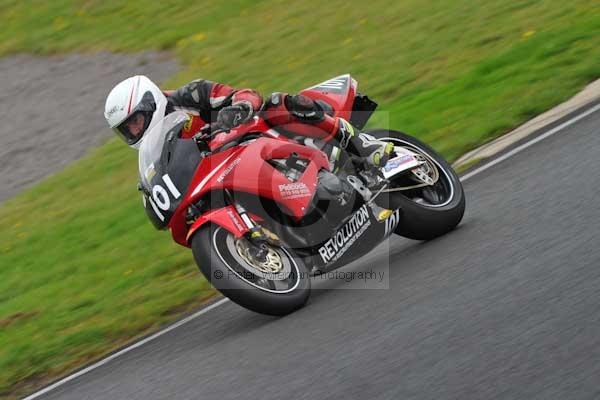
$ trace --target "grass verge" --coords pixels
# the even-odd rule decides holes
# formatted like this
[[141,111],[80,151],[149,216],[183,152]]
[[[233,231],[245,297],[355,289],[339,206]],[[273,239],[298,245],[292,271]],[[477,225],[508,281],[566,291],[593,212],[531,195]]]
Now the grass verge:
[[[125,52],[149,49],[170,49],[187,67],[169,82],[174,86],[200,76],[238,86],[254,86],[266,93],[277,90],[292,91],[348,71],[358,79],[360,88],[378,101],[389,114],[391,127],[407,131],[432,144],[451,160],[571,96],[586,83],[600,76],[600,47],[600,9],[596,1],[489,0],[477,6],[472,1],[371,1],[367,8],[360,2],[334,1],[329,2],[231,1],[224,3],[86,1],[82,3],[58,0],[45,3],[0,1],[0,54],[108,50]],[[145,219],[135,187],[136,155],[114,139],[63,171],[2,205],[0,216],[0,393],[7,395],[27,389],[27,382],[41,382],[64,372],[170,320],[214,294],[195,268],[190,253],[172,243],[168,235],[156,232]]]

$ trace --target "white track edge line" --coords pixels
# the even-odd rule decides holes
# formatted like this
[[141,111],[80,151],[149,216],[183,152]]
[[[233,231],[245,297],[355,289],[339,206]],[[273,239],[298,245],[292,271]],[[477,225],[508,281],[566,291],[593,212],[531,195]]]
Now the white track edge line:
[[523,144],[509,151],[501,156],[466,174],[460,178],[461,181],[465,181],[478,174],[507,159],[537,143],[551,136],[569,126],[575,123],[596,111],[600,110],[600,103],[594,107],[582,113],[563,123],[543,134],[538,136]]
[[139,347],[175,329],[181,326],[207,312],[229,301],[226,297],[173,324],[115,353],[110,355],[105,358],[58,381],[24,398],[23,400],[29,400],[34,399],[53,390],[54,389],[91,371],[130,351]]
[[[49,392],[62,385],[106,364],[112,360],[153,340],[177,328],[219,306],[229,301],[226,297],[179,321],[103,359],[60,380],[22,399],[25,400],[31,400]],[[600,109],[600,103],[594,107],[578,115],[543,134],[538,136],[484,165],[466,174],[459,179],[463,182],[478,174],[507,159],[535,144],[549,137]]]

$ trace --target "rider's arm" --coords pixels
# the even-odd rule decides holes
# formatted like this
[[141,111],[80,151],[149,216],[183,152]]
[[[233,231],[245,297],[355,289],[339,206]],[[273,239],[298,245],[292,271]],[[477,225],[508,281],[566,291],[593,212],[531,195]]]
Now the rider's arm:
[[169,98],[172,105],[176,107],[191,109],[204,113],[210,114],[211,111],[218,111],[224,107],[244,103],[248,104],[254,112],[258,111],[262,105],[262,98],[259,93],[251,89],[245,89],[237,90],[227,85],[206,80],[198,79],[187,84],[172,92],[164,91]]

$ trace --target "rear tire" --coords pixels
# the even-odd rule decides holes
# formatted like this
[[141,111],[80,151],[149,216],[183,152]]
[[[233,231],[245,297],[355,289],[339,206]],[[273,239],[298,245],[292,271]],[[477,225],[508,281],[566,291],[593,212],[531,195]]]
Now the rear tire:
[[[310,296],[310,279],[309,274],[301,259],[295,256],[291,250],[283,248],[271,247],[273,257],[280,256],[282,271],[289,271],[289,278],[284,280],[267,280],[264,276],[274,276],[258,270],[253,265],[246,261],[237,250],[235,239],[231,233],[216,225],[206,224],[195,233],[191,240],[191,246],[196,263],[203,274],[212,285],[223,294],[234,302],[246,308],[259,313],[278,316],[286,315],[304,306]],[[280,277],[287,276],[283,273],[278,273]]]
[[399,205],[402,209],[400,221],[394,232],[399,235],[416,240],[430,240],[440,236],[454,229],[461,222],[465,208],[465,197],[463,188],[458,176],[449,164],[436,152],[432,148],[415,138],[404,133],[396,131],[379,129],[366,132],[379,139],[393,142],[398,145],[405,146],[430,158],[438,168],[440,175],[440,179],[444,179],[444,183],[448,189],[448,198],[438,204],[428,204],[424,202],[418,202],[406,196],[402,191],[388,193],[391,199],[395,205]]

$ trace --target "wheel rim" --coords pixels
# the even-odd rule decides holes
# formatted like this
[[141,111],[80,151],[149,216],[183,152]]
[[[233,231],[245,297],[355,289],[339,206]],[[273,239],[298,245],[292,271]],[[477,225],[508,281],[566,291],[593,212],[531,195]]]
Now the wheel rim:
[[[439,176],[436,182],[431,186],[425,186],[418,188],[400,192],[407,199],[423,206],[434,208],[444,207],[453,200],[455,191],[454,183],[448,173],[437,160],[430,155],[426,150],[417,145],[401,139],[389,137],[379,139],[382,140],[402,144],[403,147],[407,147],[416,152],[421,156],[425,158],[430,165],[436,168]],[[392,179],[392,184],[395,182]]]
[[240,279],[251,286],[266,292],[281,294],[288,293],[294,290],[299,286],[301,275],[300,270],[296,262],[289,252],[284,248],[268,246],[267,262],[259,267],[256,262],[254,262],[246,255],[244,255],[243,248],[241,254],[238,249],[240,245],[235,243],[240,240],[235,238],[230,233],[218,227],[212,235],[213,247],[226,268],[234,274]]

